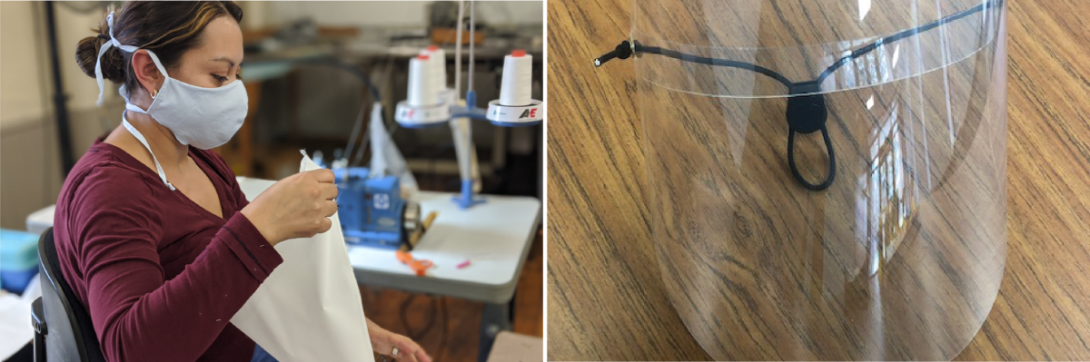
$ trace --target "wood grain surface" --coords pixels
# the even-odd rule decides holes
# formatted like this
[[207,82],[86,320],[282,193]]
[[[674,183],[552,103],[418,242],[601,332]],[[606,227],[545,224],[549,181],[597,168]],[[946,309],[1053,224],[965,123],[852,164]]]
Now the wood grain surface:
[[[595,69],[589,60],[612,48],[631,31],[632,3],[626,0],[551,0],[548,4],[550,97],[548,231],[548,359],[553,360],[706,360],[712,357],[696,341],[671,303],[670,290],[678,290],[676,285],[664,285],[651,236],[655,210],[660,209],[646,180],[649,164],[644,155],[645,135],[637,105],[655,100],[639,88],[633,62],[620,62]],[[1024,1],[1008,1],[1009,62],[1008,93],[1006,232],[1008,242],[1005,275],[990,315],[978,334],[957,358],[963,360],[1090,359],[1090,317],[1085,306],[1090,300],[1090,279],[1085,275],[1090,258],[1090,70],[1090,31],[1080,15],[1090,9],[1090,3],[1082,0]],[[653,140],[670,130],[664,127],[649,138]],[[778,356],[758,353],[740,356]]]

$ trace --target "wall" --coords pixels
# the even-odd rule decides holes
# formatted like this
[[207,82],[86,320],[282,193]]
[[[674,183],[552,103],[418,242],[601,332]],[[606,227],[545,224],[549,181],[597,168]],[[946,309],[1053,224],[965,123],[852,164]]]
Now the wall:
[[[327,2],[323,1],[307,2],[292,2],[268,2],[265,9],[268,21],[274,24],[281,24],[307,17],[318,19],[324,24],[334,25],[387,26],[423,26],[427,25],[428,5],[432,2],[420,1],[378,2]],[[535,2],[536,6],[528,6],[527,2],[513,1],[483,1],[476,4],[477,14],[481,22],[497,24],[538,24],[542,23],[544,9],[540,2]]]
[[[45,4],[40,2],[0,2],[0,109],[0,228],[25,229],[25,215],[54,203],[63,180],[57,142],[52,100],[54,92],[45,23]],[[102,14],[101,10],[86,14],[77,13],[62,4],[54,7],[58,29],[59,58],[68,106],[74,156],[79,157],[103,131],[105,122],[108,126],[117,125],[123,104],[114,87],[107,90],[107,106],[101,109],[95,107],[98,91],[93,79],[83,74],[74,60],[74,49],[79,39],[93,34],[89,29],[96,26]]]
[[0,77],[0,111],[0,127],[4,128],[21,126],[35,121],[42,116],[42,98],[40,80],[39,63],[36,58],[36,37],[26,36],[26,30],[34,28],[34,4],[27,2],[1,2],[0,7],[0,35],[4,35],[0,51],[0,64],[5,68],[20,69],[20,71],[4,72]]
[[[94,79],[84,74],[77,64],[74,59],[75,49],[79,41],[85,37],[97,35],[97,33],[91,31],[92,28],[98,28],[103,16],[100,8],[84,14],[77,13],[62,5],[56,7],[56,17],[59,51],[62,69],[62,76],[66,93],[70,97],[68,103],[69,109],[76,110],[94,108],[99,91]],[[115,89],[107,89],[105,96],[117,101],[121,100]],[[44,14],[40,21],[45,23]]]

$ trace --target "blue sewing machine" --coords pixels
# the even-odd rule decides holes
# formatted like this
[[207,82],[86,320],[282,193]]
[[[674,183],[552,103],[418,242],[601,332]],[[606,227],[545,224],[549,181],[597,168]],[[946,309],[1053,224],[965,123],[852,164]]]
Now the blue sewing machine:
[[344,234],[345,241],[350,244],[392,249],[396,249],[403,243],[407,243],[409,236],[421,227],[420,206],[414,202],[402,198],[399,179],[395,176],[369,177],[369,169],[361,167],[333,168],[339,193],[336,201],[339,208],[339,218]]

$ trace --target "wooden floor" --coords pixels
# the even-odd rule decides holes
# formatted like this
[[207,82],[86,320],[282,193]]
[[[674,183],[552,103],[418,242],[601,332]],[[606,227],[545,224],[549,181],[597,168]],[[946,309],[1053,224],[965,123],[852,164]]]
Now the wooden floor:
[[[375,290],[361,286],[361,293],[367,317],[392,332],[410,336],[409,329],[418,333],[425,329],[433,313],[438,313],[445,305],[447,316],[445,323],[442,314],[435,314],[433,326],[415,340],[437,361],[476,361],[478,353],[480,319],[484,304],[457,298],[417,295],[389,289]],[[543,337],[543,260],[542,239],[539,233],[522,271],[515,297],[513,333]],[[400,310],[407,301],[405,316],[409,326],[405,326],[400,317]],[[445,324],[446,336],[442,335]]]
[[[548,6],[549,39],[548,218],[548,300],[549,316],[548,359],[553,360],[706,360],[710,358],[688,331],[666,295],[650,233],[645,161],[633,64],[620,62],[596,69],[589,64],[593,58],[610,49],[631,32],[631,0],[550,0]],[[958,360],[1090,360],[1090,243],[1090,29],[1084,18],[1090,7],[1086,0],[1013,1],[1009,3],[1007,214],[1007,269],[991,313],[974,340],[958,355]]]

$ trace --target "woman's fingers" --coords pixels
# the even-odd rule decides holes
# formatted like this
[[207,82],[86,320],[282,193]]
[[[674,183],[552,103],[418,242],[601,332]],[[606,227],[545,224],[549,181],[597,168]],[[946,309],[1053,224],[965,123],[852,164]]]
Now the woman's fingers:
[[327,201],[324,203],[326,203],[324,207],[324,213],[326,218],[333,216],[338,210],[338,206],[335,201]]
[[309,171],[315,178],[318,182],[325,183],[335,183],[335,175],[331,170],[327,169],[319,169],[317,170]]
[[432,362],[431,358],[424,352],[422,348],[413,341],[407,337],[398,335],[393,340],[394,344],[399,350],[397,359],[412,362]]
[[339,193],[339,191],[335,184],[329,183],[319,183],[319,196],[324,200],[335,200]]
[[319,221],[319,229],[315,234],[319,233],[323,233],[331,229],[332,223],[332,221],[327,218],[324,218]]
[[432,359],[422,350],[418,350],[416,354],[415,355],[416,359],[420,362],[432,362]]

